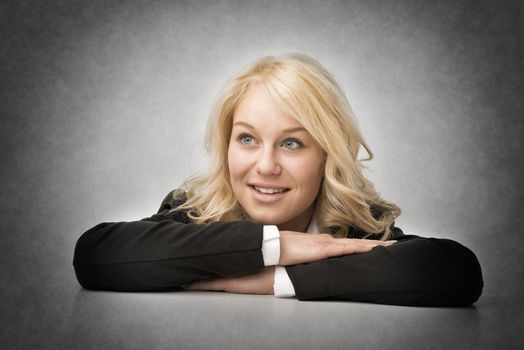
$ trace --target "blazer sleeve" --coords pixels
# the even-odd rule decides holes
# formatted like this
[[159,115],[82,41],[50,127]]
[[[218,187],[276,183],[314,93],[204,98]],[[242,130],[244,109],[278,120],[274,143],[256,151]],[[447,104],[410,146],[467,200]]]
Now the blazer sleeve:
[[139,221],[129,222],[110,222],[102,223],[85,232],[77,241],[74,254],[73,263],[77,279],[84,288],[102,290],[125,291],[154,291],[170,289],[178,289],[182,285],[202,279],[253,272],[264,267],[262,252],[263,225],[245,221],[229,222],[220,222],[204,225],[190,223],[184,213],[176,212],[170,214],[169,210],[181,203],[174,201],[172,191],[164,200],[157,214]]
[[427,306],[460,306],[473,304],[482,293],[483,285],[482,273],[479,262],[471,250],[452,240],[403,235],[401,229],[393,228],[394,237],[398,242],[388,247],[379,246],[367,253],[347,255],[310,263],[291,266],[287,266],[286,270],[295,289],[297,298],[301,300],[328,299],[400,305]]

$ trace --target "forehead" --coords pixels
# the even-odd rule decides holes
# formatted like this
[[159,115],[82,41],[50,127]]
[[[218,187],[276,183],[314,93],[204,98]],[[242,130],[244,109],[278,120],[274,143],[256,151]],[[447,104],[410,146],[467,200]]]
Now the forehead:
[[279,125],[287,127],[300,127],[301,125],[299,121],[295,118],[293,113],[285,106],[274,99],[261,84],[256,84],[248,89],[248,90],[237,106],[234,113],[233,123],[239,121],[243,121],[253,125],[273,124],[277,122]]

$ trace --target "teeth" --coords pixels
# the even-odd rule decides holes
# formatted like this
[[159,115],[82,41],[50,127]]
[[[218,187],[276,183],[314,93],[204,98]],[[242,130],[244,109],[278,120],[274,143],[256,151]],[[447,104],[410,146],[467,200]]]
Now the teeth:
[[269,194],[280,193],[285,191],[285,189],[278,189],[264,188],[256,187],[255,185],[255,189],[259,192]]

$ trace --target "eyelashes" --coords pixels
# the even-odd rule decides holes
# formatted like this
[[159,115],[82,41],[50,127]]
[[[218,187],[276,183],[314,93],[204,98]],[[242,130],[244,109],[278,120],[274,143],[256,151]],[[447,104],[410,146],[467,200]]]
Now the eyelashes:
[[251,135],[247,134],[241,134],[237,137],[237,141],[241,142],[240,143],[248,145],[253,143],[254,141],[254,139]]
[[[287,138],[281,142],[280,145],[281,146],[289,150],[295,150],[304,147],[304,145],[299,139],[293,138]],[[237,136],[236,140],[240,143],[248,146],[254,144],[255,144],[256,140],[255,139],[252,135],[245,133],[241,133],[241,134]]]
[[285,148],[293,150],[298,149],[303,147],[303,145],[299,140],[292,138],[288,138],[290,139],[286,139],[282,144]]

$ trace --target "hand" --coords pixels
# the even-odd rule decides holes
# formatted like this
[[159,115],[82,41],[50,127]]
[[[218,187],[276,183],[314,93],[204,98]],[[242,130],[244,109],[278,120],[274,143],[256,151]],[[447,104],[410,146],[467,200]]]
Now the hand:
[[187,285],[183,288],[186,290],[214,291],[221,291],[230,293],[245,294],[266,294],[273,295],[274,293],[273,287],[275,267],[273,266],[268,266],[255,273],[246,275],[230,277],[226,277],[209,280],[198,281]]
[[377,246],[388,246],[397,242],[394,240],[384,241],[361,239],[335,238],[328,234],[312,234],[289,231],[280,231],[280,257],[278,265],[282,266],[299,264],[311,262],[337,256],[359,253],[365,253],[370,251]]

